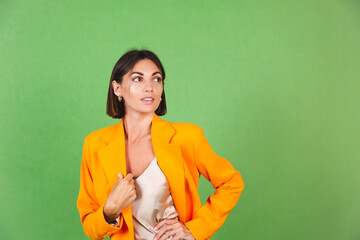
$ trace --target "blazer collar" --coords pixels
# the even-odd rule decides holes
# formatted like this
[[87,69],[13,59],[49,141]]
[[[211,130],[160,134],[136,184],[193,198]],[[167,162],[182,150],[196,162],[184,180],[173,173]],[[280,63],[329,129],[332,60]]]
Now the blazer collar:
[[[176,144],[171,143],[171,141],[176,132],[169,122],[162,120],[158,115],[154,114],[151,127],[151,136],[153,148],[159,165],[167,180],[170,187],[171,194],[173,198],[175,206],[179,214],[180,220],[185,221],[185,191],[184,166],[180,146]],[[114,129],[109,130],[103,137],[103,140],[108,144],[99,150],[99,157],[105,170],[111,189],[118,179],[118,173],[122,173],[126,177],[126,173],[125,136],[124,132],[123,118],[119,123],[114,125]],[[126,222],[132,221],[131,215],[131,207],[124,209],[123,214]]]

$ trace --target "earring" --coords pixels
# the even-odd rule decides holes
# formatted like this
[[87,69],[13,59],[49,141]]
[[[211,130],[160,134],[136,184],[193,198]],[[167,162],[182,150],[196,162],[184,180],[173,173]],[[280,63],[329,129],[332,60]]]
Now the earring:
[[122,97],[120,96],[118,96],[118,101],[121,102],[122,102]]
[[162,98],[160,98],[160,101],[162,101]]

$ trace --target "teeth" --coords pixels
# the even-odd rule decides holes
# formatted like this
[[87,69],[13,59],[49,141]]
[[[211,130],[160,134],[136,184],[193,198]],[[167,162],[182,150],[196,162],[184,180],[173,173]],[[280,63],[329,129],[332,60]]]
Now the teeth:
[[154,100],[151,98],[143,98],[143,100]]

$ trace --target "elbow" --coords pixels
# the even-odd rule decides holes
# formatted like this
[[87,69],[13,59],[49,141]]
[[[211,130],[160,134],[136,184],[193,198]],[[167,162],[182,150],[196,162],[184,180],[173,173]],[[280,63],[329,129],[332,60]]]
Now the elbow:
[[238,187],[240,192],[242,192],[244,188],[244,182],[241,176],[240,172],[237,172],[236,176],[237,174],[237,181]]
[[241,172],[236,171],[234,175],[233,175],[231,180],[232,184],[231,183],[232,187],[231,188],[233,192],[237,194],[239,198],[244,188],[244,182],[240,173]]
[[241,195],[243,190],[244,190],[244,182],[241,176],[240,172],[236,172],[233,177],[232,182],[233,180],[233,185],[232,190],[234,199],[236,199],[236,203],[238,201]]
[[239,196],[242,191],[243,191],[244,187],[244,182],[241,176],[240,172],[237,171],[233,172],[231,176],[221,184],[213,188],[227,190],[233,193],[239,193]]

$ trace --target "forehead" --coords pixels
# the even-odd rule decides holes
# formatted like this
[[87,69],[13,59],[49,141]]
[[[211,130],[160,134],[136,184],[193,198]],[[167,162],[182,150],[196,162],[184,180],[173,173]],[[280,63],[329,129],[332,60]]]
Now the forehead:
[[151,73],[159,71],[160,72],[159,68],[156,65],[152,60],[146,59],[142,59],[137,62],[131,70],[130,73],[133,72],[134,72]]

